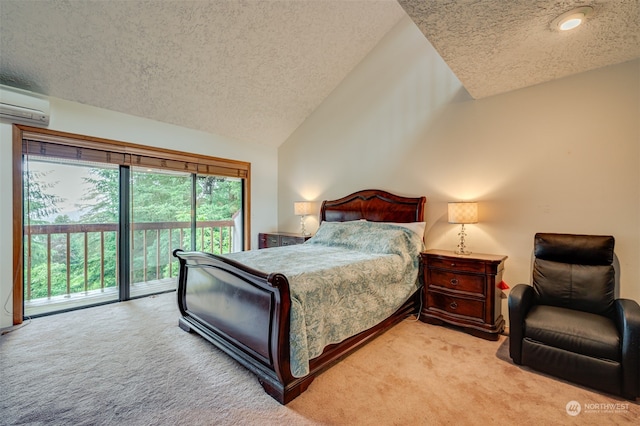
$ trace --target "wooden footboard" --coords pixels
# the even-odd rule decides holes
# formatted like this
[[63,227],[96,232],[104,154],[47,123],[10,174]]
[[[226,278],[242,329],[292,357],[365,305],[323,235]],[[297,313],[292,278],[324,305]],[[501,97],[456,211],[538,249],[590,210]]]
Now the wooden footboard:
[[284,404],[301,393],[312,379],[308,381],[296,379],[290,374],[289,345],[290,304],[289,283],[283,274],[265,274],[228,259],[208,253],[175,250],[174,255],[181,261],[178,286],[178,304],[182,317],[179,322],[181,328],[198,333],[254,373],[267,392],[278,401]]

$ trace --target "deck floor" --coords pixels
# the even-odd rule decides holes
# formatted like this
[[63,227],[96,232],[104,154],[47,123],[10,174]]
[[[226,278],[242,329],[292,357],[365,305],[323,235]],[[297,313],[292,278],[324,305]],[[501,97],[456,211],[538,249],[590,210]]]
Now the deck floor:
[[[42,298],[29,300],[24,302],[24,317],[37,316],[56,312],[69,310],[92,305],[100,304],[108,302],[117,301],[119,296],[119,289],[116,287],[110,287],[100,290],[93,290],[85,292],[73,293],[69,295],[56,296],[49,298]],[[177,279],[176,277],[133,284],[131,287],[130,294],[131,298],[169,291],[177,289]]]

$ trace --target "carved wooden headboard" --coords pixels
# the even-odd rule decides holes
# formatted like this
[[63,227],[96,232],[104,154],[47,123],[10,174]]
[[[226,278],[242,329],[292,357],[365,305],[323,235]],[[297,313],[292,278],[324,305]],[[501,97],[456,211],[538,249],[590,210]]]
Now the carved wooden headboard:
[[348,221],[364,219],[376,222],[424,222],[424,208],[426,200],[424,196],[415,198],[399,196],[382,190],[362,190],[336,200],[329,200],[323,201],[320,212],[320,221]]

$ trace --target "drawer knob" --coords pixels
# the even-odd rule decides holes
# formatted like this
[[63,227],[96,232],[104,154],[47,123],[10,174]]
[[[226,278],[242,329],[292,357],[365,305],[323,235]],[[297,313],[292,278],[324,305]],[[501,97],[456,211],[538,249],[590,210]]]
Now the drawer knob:
[[451,284],[455,286],[456,284],[457,286],[458,282],[457,278],[452,278],[450,281]]
[[451,267],[455,267],[456,265],[457,264],[452,262],[451,265]]
[[451,309],[454,309],[455,310],[458,306],[456,302],[455,301],[451,303],[450,304]]

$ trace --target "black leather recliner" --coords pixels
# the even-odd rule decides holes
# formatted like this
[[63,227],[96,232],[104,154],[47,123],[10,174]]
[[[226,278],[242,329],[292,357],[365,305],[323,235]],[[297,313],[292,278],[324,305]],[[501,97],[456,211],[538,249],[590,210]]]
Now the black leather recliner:
[[533,285],[519,284],[512,289],[508,298],[509,316],[509,345],[510,355],[514,362],[566,380],[633,400],[640,395],[640,307],[635,300],[615,299],[614,238],[610,236],[601,236],[537,233],[534,242]]

